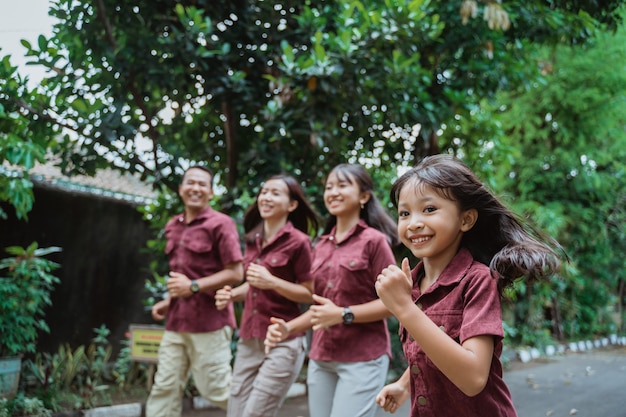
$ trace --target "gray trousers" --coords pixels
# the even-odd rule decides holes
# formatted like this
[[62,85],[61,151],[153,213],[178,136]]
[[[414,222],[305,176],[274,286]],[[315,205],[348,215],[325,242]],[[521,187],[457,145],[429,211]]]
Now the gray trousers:
[[301,369],[306,353],[306,341],[304,336],[281,342],[265,356],[263,339],[239,340],[234,367],[227,413],[227,417],[271,417],[275,416],[290,387],[296,379]]
[[389,358],[386,354],[376,359],[370,361],[349,363],[309,360],[307,380],[310,417],[374,417],[378,407],[375,402],[375,397],[385,384],[388,371]]

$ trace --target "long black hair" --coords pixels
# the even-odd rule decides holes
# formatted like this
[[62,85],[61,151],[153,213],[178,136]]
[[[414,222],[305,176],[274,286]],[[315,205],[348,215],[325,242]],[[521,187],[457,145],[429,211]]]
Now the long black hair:
[[[319,224],[318,216],[306,199],[301,186],[295,178],[289,175],[279,174],[271,177],[266,180],[281,180],[287,185],[290,200],[299,202],[296,209],[289,213],[288,220],[292,223],[294,227],[309,235],[317,235]],[[243,223],[245,232],[247,233],[263,221],[258,208],[258,198],[262,190],[262,186],[258,192],[254,202],[245,213]]]
[[405,173],[393,183],[390,195],[393,205],[397,208],[400,191],[406,186],[420,187],[427,186],[437,191],[442,197],[456,202],[461,211],[475,209],[479,213],[474,227],[464,234],[460,245],[469,249],[475,259],[487,265],[499,274],[500,289],[510,285],[518,278],[540,279],[554,273],[560,265],[560,254],[567,258],[562,248],[557,242],[517,215],[503,204],[488,190],[471,169],[460,160],[450,155],[441,154],[424,158],[418,165]]
[[[364,205],[360,212],[360,217],[370,226],[380,231],[386,235],[391,246],[394,247],[400,244],[396,223],[384,208],[374,193],[374,184],[370,175],[362,165],[345,163],[335,166],[328,175],[329,176],[333,173],[341,180],[351,183],[356,183],[361,192],[369,192],[370,198]],[[336,216],[330,215],[327,221],[324,230],[324,234],[330,233],[332,229],[336,224]]]

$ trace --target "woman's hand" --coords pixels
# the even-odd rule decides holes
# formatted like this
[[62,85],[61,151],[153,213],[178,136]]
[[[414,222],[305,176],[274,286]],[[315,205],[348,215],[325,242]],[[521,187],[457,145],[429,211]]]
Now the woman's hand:
[[246,272],[246,281],[254,287],[261,289],[271,289],[275,288],[277,284],[276,281],[277,278],[272,275],[265,267],[251,262]]
[[326,329],[332,326],[343,322],[342,314],[343,308],[336,305],[330,299],[314,294],[312,296],[314,301],[319,304],[310,306],[309,310],[312,312],[311,324],[313,325],[313,330]]
[[266,333],[266,337],[264,342],[265,348],[265,353],[268,354],[270,350],[274,347],[279,343],[283,341],[289,336],[290,330],[288,325],[284,320],[279,318],[271,317],[270,321],[272,324],[269,325]]
[[215,303],[217,310],[222,310],[227,307],[227,306],[232,300],[232,286],[227,285],[218,290],[215,295]]

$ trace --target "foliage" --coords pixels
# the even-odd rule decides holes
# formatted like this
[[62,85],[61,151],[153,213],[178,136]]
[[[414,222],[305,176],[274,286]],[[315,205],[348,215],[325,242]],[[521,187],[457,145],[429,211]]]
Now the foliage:
[[51,410],[47,409],[41,400],[37,398],[32,398],[26,397],[23,393],[19,393],[17,396],[9,400],[5,399],[0,399],[0,417],[22,416],[43,417],[50,417],[52,414]]
[[[621,22],[619,7],[624,1],[482,1],[376,0],[236,1],[117,1],[53,0],[49,14],[59,19],[50,38],[41,36],[36,43],[22,42],[31,64],[48,69],[48,76],[33,90],[4,56],[0,70],[0,162],[23,166],[23,174],[0,174],[0,199],[9,200],[24,217],[33,203],[28,169],[48,152],[64,173],[93,174],[97,168],[111,167],[139,175],[164,193],[162,199],[144,211],[159,231],[179,203],[171,195],[185,166],[194,160],[206,163],[225,187],[219,195],[218,207],[239,219],[262,179],[281,170],[298,175],[321,214],[322,176],[339,161],[361,162],[373,172],[382,190],[395,177],[397,167],[406,167],[426,154],[452,152],[469,162],[490,187],[504,195],[516,209],[563,242],[575,265],[549,282],[518,286],[514,297],[521,307],[517,320],[542,317],[536,330],[552,317],[562,317],[556,333],[578,334],[608,331],[605,306],[624,271],[623,257],[613,255],[624,246],[623,139],[623,65],[619,66],[623,43],[606,40]],[[162,282],[149,289],[154,297],[163,292],[164,259],[160,257],[150,268]],[[163,236],[157,236],[148,249],[162,254]]]
[[90,346],[79,346],[73,350],[68,344],[60,346],[56,353],[38,352],[33,359],[26,360],[23,364],[21,388],[22,392],[40,399],[46,407],[54,411],[87,409],[106,404],[112,404],[112,391],[111,384],[115,384],[123,390],[130,390],[138,383],[144,385],[145,379],[138,375],[138,370],[128,365],[128,356],[119,356],[115,363],[111,363],[111,354],[112,348],[108,340],[110,331],[103,325],[94,329],[95,335]]
[[623,311],[624,300],[615,297],[616,291],[623,283],[626,272],[626,262],[621,254],[626,244],[624,228],[616,225],[626,219],[626,136],[625,132],[626,96],[626,34],[623,29],[614,34],[603,34],[585,46],[546,48],[538,51],[537,61],[542,63],[544,75],[527,89],[503,96],[498,117],[508,138],[511,157],[506,159],[499,180],[502,188],[513,197],[515,210],[531,218],[563,244],[571,260],[561,276],[546,282],[518,286],[517,321],[529,327],[530,333],[540,334],[546,327],[546,320],[555,322],[553,333],[559,338],[589,337],[616,332],[619,323],[612,318],[612,310]]
[[[97,168],[112,166],[173,188],[187,160],[206,161],[217,173],[224,169],[226,184],[234,198],[254,183],[254,179],[282,170],[300,175],[306,183],[317,182],[330,167],[348,158],[378,160],[393,167],[397,160],[409,160],[448,147],[437,140],[437,130],[458,115],[467,115],[479,100],[493,97],[496,92],[527,83],[528,53],[534,42],[552,44],[562,42],[583,43],[603,24],[613,28],[620,19],[615,9],[621,2],[577,2],[509,1],[503,6],[493,2],[464,1],[466,12],[459,12],[461,2],[379,0],[367,2],[350,0],[294,2],[242,1],[147,2],[53,0],[49,13],[59,20],[50,39],[42,35],[35,44],[23,41],[30,63],[50,70],[36,91],[31,91],[5,58],[1,71],[0,116],[2,137],[16,143],[17,137],[62,157],[57,162],[64,172],[93,174]],[[423,128],[412,144],[392,135],[385,141],[383,134],[392,129],[409,129],[418,122]],[[20,189],[27,192],[29,184],[23,183]],[[21,200],[9,195],[11,200],[21,205]],[[474,17],[480,11],[486,19]]]
[[50,332],[45,319],[45,308],[51,305],[51,300],[50,296],[54,288],[61,280],[51,273],[60,265],[42,257],[60,251],[58,247],[39,248],[35,241],[25,249],[17,246],[6,248],[7,252],[13,256],[0,260],[0,271],[6,275],[0,277],[0,356],[10,356],[35,352],[39,331]]

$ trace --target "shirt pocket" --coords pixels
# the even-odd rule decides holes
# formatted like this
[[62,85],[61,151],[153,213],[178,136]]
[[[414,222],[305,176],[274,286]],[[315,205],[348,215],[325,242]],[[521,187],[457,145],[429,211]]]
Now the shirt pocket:
[[205,240],[195,240],[191,239],[186,245],[187,249],[192,252],[199,254],[202,254],[211,252],[213,244],[209,241]]
[[345,269],[348,273],[352,274],[356,273],[360,273],[365,270],[367,270],[370,265],[368,259],[366,259],[355,257],[345,257],[341,259],[339,263],[341,267]]
[[460,343],[460,336],[463,319],[463,310],[450,309],[448,310],[442,310],[438,311],[434,314],[430,313],[427,314],[438,327],[458,343]]
[[264,258],[264,262],[268,267],[273,268],[278,268],[285,267],[289,262],[289,256],[279,253],[269,255]]

